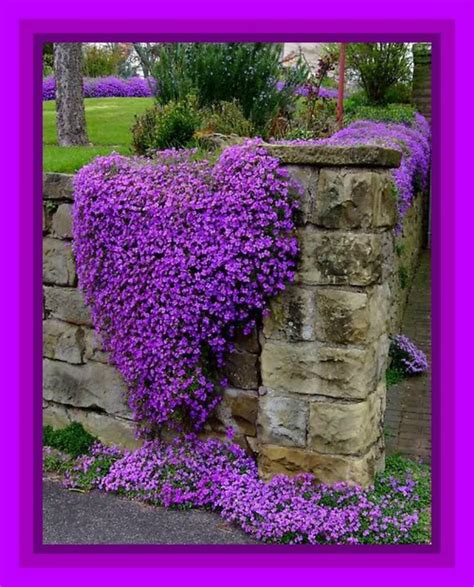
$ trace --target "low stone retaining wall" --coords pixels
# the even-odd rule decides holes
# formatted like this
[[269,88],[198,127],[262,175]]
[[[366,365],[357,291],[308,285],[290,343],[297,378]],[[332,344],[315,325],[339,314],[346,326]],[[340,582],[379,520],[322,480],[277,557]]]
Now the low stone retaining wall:
[[[234,427],[236,441],[256,454],[262,476],[311,470],[323,482],[347,480],[365,485],[372,481],[375,471],[383,467],[383,416],[385,408],[385,378],[390,332],[398,318],[396,307],[403,303],[404,293],[397,289],[399,264],[412,265],[411,243],[416,241],[417,207],[412,212],[414,228],[407,231],[405,248],[397,247],[393,229],[396,222],[396,203],[392,193],[390,168],[399,165],[400,153],[379,147],[334,147],[268,146],[304,187],[297,226],[301,255],[296,281],[271,303],[271,313],[257,333],[237,341],[237,349],[227,360],[225,371],[231,386],[223,392],[223,401],[207,424],[204,434],[223,436],[228,426]],[[60,427],[75,419],[106,442],[114,442],[129,446],[136,445],[132,416],[124,398],[126,390],[119,374],[110,366],[93,329],[79,289],[71,247],[71,215],[72,197],[71,176],[45,173],[43,189],[44,206],[43,225],[44,337],[43,344],[44,422]]]

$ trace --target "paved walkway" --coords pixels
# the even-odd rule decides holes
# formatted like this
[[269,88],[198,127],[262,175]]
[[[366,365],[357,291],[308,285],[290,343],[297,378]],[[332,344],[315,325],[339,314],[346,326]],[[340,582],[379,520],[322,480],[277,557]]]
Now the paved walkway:
[[43,480],[43,544],[50,544],[256,544],[256,542],[238,529],[231,526],[221,519],[218,514],[199,510],[191,510],[181,511],[149,506],[110,494],[93,491],[86,493],[68,491],[58,481],[47,478]]
[[[408,378],[399,384],[389,388],[387,392],[387,408],[385,422],[385,427],[387,454],[401,454],[413,457],[421,458],[426,462],[431,462],[431,370],[420,376]],[[413,284],[403,322],[402,333],[408,335],[427,355],[431,364],[431,306],[430,251],[423,251],[418,269]]]

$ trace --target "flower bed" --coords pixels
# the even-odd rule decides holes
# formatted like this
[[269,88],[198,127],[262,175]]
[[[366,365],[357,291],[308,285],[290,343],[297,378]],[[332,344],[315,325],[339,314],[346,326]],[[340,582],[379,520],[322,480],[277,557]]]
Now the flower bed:
[[[118,97],[152,97],[154,89],[156,84],[155,80],[136,77],[125,79],[112,76],[103,78],[85,78],[83,88],[85,98]],[[55,81],[54,77],[48,77],[43,80],[43,101],[55,100]]]
[[123,377],[129,390],[129,404],[138,422],[150,425],[200,428],[220,400],[218,373],[225,354],[233,349],[232,340],[238,332],[249,333],[272,296],[276,295],[295,274],[297,247],[292,217],[296,206],[287,171],[256,141],[249,141],[243,145],[226,148],[214,166],[206,161],[193,161],[193,151],[159,151],[156,161],[112,155],[96,159],[76,175],[74,203],[74,249],[80,285],[105,349]]
[[214,439],[202,441],[191,435],[168,444],[158,441],[148,442],[135,451],[122,452],[117,448],[95,444],[90,455],[82,457],[66,477],[65,486],[87,489],[96,487],[103,491],[120,494],[155,505],[181,509],[197,507],[216,511],[228,522],[236,524],[251,536],[264,542],[298,544],[302,543],[321,544],[406,543],[426,541],[429,534],[426,517],[430,499],[429,471],[419,465],[406,466],[404,462],[395,459],[392,466],[395,474],[379,475],[374,486],[366,489],[341,483],[332,486],[316,484],[311,474],[301,474],[291,478],[283,475],[275,476],[268,484],[259,479],[255,462],[239,446]]

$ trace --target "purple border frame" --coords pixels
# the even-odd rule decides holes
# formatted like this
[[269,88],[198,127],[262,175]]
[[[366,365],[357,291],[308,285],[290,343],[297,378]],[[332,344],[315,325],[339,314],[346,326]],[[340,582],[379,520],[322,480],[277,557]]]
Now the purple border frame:
[[[454,120],[459,97],[453,90],[464,82],[454,74],[464,55],[461,49],[466,46],[470,14],[466,4],[438,3],[429,7],[433,20],[427,20],[426,3],[414,0],[407,6],[338,3],[338,9],[347,19],[342,21],[331,7],[301,5],[289,18],[275,0],[270,13],[267,6],[240,7],[240,14],[224,14],[222,9],[193,5],[185,7],[188,18],[206,18],[210,20],[177,20],[181,6],[143,8],[148,20],[133,20],[133,7],[113,3],[114,20],[110,20],[111,5],[85,4],[80,7],[45,1],[41,7],[28,3],[7,8],[5,35],[19,51],[19,65],[12,78],[21,76],[15,115],[8,116],[11,130],[3,161],[13,181],[13,195],[20,186],[18,203],[12,197],[5,205],[1,252],[10,266],[8,279],[20,277],[19,290],[7,295],[7,307],[18,311],[20,338],[16,341],[17,314],[11,311],[12,336],[0,343],[5,366],[13,372],[5,374],[5,389],[18,390],[1,431],[1,471],[9,475],[0,486],[5,524],[2,534],[1,586],[46,584],[93,585],[103,583],[127,584],[159,576],[177,579],[177,568],[189,581],[209,580],[212,567],[237,567],[225,581],[252,579],[278,582],[295,581],[312,568],[318,579],[340,584],[374,581],[388,585],[429,579],[430,584],[473,585],[469,578],[471,537],[467,504],[470,472],[460,468],[469,462],[467,433],[463,438],[462,420],[466,423],[472,401],[468,388],[456,390],[456,400],[463,399],[463,410],[455,403],[454,368],[468,362],[467,351],[459,344],[455,349],[453,313],[455,298],[455,271],[464,268],[453,254],[468,243],[468,201],[463,215],[458,215],[456,229],[464,219],[465,232],[455,231],[454,180],[469,168],[466,151],[455,151]],[[433,402],[434,540],[432,546],[351,546],[288,547],[278,546],[180,547],[135,545],[99,546],[42,546],[40,517],[41,359],[41,241],[41,102],[40,43],[47,41],[89,41],[112,40],[149,40],[156,38],[175,40],[290,40],[307,41],[378,40],[433,41],[434,92],[433,111]],[[18,257],[12,254],[12,238],[18,245]],[[270,579],[270,570],[258,567],[275,567],[276,579]],[[456,190],[456,207],[463,194]],[[12,110],[11,95],[4,107]],[[263,20],[270,15],[281,20]]]

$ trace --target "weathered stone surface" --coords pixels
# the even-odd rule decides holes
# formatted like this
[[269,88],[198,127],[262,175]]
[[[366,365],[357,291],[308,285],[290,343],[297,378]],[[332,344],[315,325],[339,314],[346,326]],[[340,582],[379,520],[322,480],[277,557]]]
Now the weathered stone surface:
[[258,362],[258,355],[242,351],[235,350],[226,357],[223,372],[232,387],[244,389],[257,389],[259,385]]
[[262,384],[267,388],[279,391],[353,399],[364,399],[376,387],[383,365],[386,360],[386,341],[382,349],[380,341],[364,349],[332,346],[314,342],[290,343],[268,340],[262,349],[261,362]]
[[87,408],[97,411],[104,411],[110,414],[119,415],[131,418],[131,413],[125,401],[126,387],[118,372],[111,366],[94,362],[90,362],[84,365],[73,365],[63,362],[43,359],[43,395],[44,399],[80,408]]
[[296,225],[303,225],[311,221],[315,204],[317,190],[319,169],[310,165],[288,165],[287,168],[290,177],[295,184],[292,189],[297,197],[299,204],[299,208],[295,214],[295,221]]
[[298,230],[298,235],[301,251],[300,265],[297,278],[299,282],[309,284],[366,286],[378,282],[382,275],[383,256],[382,252],[383,240],[383,235],[379,234],[348,233],[332,232],[317,229],[310,225]]
[[376,171],[364,169],[324,169],[320,170],[317,196],[315,200],[315,208],[311,220],[315,224],[334,229],[347,228],[363,228],[390,227],[395,225],[397,220],[397,211],[396,200],[393,190],[393,181],[389,171]]
[[260,445],[258,461],[259,473],[264,479],[268,479],[277,474],[284,474],[292,476],[302,472],[308,472],[313,473],[317,481],[328,484],[344,481],[363,486],[370,485],[373,481],[375,470],[376,458],[373,451],[369,451],[366,455],[359,457],[321,454],[300,448],[286,447],[271,445]]
[[281,446],[305,447],[306,443],[306,436],[308,413],[308,402],[294,397],[283,396],[270,390],[260,398],[258,406],[258,438],[260,443],[267,444],[273,444]]
[[92,325],[90,311],[84,304],[83,297],[79,289],[75,288],[56,287],[44,286],[45,311],[53,317],[75,324],[82,325]]
[[264,326],[263,330],[265,337],[278,340],[299,341],[310,341],[315,339],[315,320],[316,314],[315,310],[314,289],[290,285],[275,298],[271,301],[270,306],[271,313],[264,319]]
[[85,409],[75,408],[51,402],[46,402],[43,411],[43,425],[50,425],[56,428],[63,428],[67,426],[72,422],[80,422],[88,432],[98,437],[100,441],[106,444],[117,444],[126,448],[132,449],[141,445],[142,441],[135,438],[135,427],[132,421],[126,419],[92,411]]
[[52,359],[63,361],[74,364],[81,364],[83,361],[83,356],[85,348],[84,339],[84,329],[79,326],[69,324],[58,320],[52,319],[43,321],[43,356]]
[[363,145],[346,146],[334,145],[298,145],[266,144],[265,146],[271,155],[280,159],[281,163],[292,164],[315,165],[322,167],[326,166],[389,167],[398,167],[401,160],[401,152],[386,147]]
[[57,204],[52,201],[43,202],[42,211],[42,227],[43,235],[46,235],[51,230],[52,220],[52,216],[57,208]]
[[43,199],[58,200],[73,200],[73,192],[72,181],[73,175],[58,173],[45,173],[43,176]]
[[85,329],[84,348],[84,358],[87,362],[88,360],[97,361],[103,363],[108,363],[108,354],[104,351],[99,337],[95,330],[91,329]]
[[317,338],[323,341],[344,344],[355,344],[364,342],[368,334],[372,317],[369,312],[368,297],[366,293],[330,288],[318,288],[316,292],[316,324]]
[[252,436],[256,436],[256,428],[258,405],[259,398],[256,390],[247,390],[231,388],[226,388],[223,392],[223,399],[216,409],[210,421],[211,428],[224,433],[229,427],[234,429],[238,433]]
[[259,343],[257,330],[255,327],[249,335],[244,335],[241,333],[237,334],[234,340],[235,346],[237,350],[244,351],[251,353],[260,353],[260,345]]
[[394,302],[388,283],[384,282],[383,284],[374,286],[367,289],[368,301],[368,314],[370,318],[370,327],[367,333],[367,339],[378,338],[389,331],[391,307]]
[[74,285],[76,281],[76,275],[75,264],[70,244],[57,239],[47,237],[43,239],[43,282],[48,284],[65,285]]
[[51,227],[53,235],[58,238],[73,238],[72,227],[72,205],[70,204],[64,203],[59,205],[52,217],[52,225]]
[[357,455],[366,452],[370,446],[374,444],[380,435],[382,424],[382,399],[377,392],[372,392],[365,401],[354,403],[331,401],[322,401],[312,402],[310,408],[308,446],[318,452],[332,454],[348,454]]

